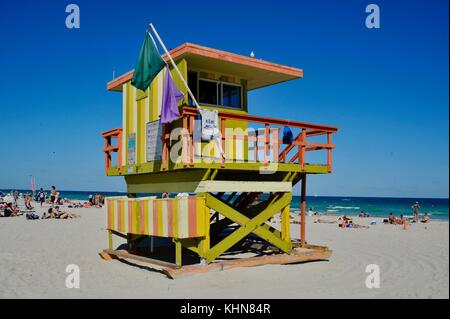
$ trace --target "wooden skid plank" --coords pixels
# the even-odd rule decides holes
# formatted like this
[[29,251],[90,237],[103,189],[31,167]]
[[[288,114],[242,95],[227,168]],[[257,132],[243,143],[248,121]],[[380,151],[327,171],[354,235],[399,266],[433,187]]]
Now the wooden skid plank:
[[326,260],[330,258],[332,251],[330,250],[325,250],[321,251],[317,250],[302,252],[294,250],[294,254],[290,255],[286,254],[279,254],[266,256],[254,257],[233,260],[217,261],[207,265],[198,265],[200,264],[184,266],[177,269],[171,268],[161,269],[167,276],[173,279],[183,276],[210,272],[213,271],[221,271],[223,270],[241,267],[251,267],[272,264],[289,264],[307,262],[311,261]]
[[321,251],[327,251],[330,249],[326,246],[323,246],[307,244],[302,244],[299,242],[293,242],[292,245],[293,247],[297,247],[300,248],[316,250]]
[[118,258],[117,257],[113,255],[109,255],[111,254],[105,252],[101,252],[100,254],[99,252],[99,256],[103,259],[106,260],[110,260]]
[[169,268],[170,269],[176,269],[180,267],[172,263],[163,261],[156,259],[146,257],[133,254],[132,254],[125,250],[108,250],[104,249],[103,252],[104,253],[121,258],[126,259],[132,259],[160,266]]

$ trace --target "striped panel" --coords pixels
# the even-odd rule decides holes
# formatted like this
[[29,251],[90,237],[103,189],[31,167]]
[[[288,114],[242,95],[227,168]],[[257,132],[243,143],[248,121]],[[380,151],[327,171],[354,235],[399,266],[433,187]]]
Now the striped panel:
[[173,211],[174,202],[173,200],[169,200],[168,202],[167,200],[167,237],[174,237],[174,233],[173,228],[174,228]]
[[188,199],[184,197],[178,199],[178,238],[189,238],[188,225]]
[[169,237],[168,234],[168,229],[173,226],[172,225],[168,223],[169,218],[168,213],[169,209],[168,208],[169,203],[173,200],[163,199],[165,200],[159,201],[160,205],[161,203],[162,209],[161,215],[162,213],[161,219],[162,221],[161,226],[162,226],[160,230],[163,237]]
[[197,216],[196,209],[196,197],[188,197],[188,237],[194,237],[197,232],[197,223],[196,214]]
[[205,218],[206,211],[205,200],[203,197],[190,196],[186,197],[170,199],[138,198],[128,198],[124,197],[116,198],[107,198],[106,212],[107,216],[106,221],[108,229],[117,231],[123,233],[147,235],[176,238],[188,238],[201,237],[205,236],[207,227],[205,222],[209,222],[209,218]]

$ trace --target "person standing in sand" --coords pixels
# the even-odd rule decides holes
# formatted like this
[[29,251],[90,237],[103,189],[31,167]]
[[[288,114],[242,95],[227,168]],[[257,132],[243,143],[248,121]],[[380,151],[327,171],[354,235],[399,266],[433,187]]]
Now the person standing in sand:
[[418,201],[416,201],[411,207],[413,212],[414,218],[414,222],[418,222],[419,220],[420,206]]
[[50,199],[51,204],[54,204],[56,199],[57,193],[56,187],[55,186],[51,186]]
[[41,208],[42,206],[45,201],[46,196],[44,191],[43,188],[40,188],[38,195],[39,200],[40,204]]

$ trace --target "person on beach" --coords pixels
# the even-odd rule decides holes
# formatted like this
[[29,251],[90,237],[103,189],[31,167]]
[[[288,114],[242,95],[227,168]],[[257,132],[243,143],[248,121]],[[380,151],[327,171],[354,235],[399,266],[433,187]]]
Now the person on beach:
[[400,225],[402,225],[406,223],[406,219],[403,215],[402,213],[398,219],[395,219],[395,224]]
[[343,216],[338,218],[338,226],[341,228],[363,228],[367,229],[370,227],[368,226],[362,225],[354,223],[353,223],[352,219],[345,215]]
[[322,219],[318,218],[320,219],[318,219],[315,221],[313,222],[315,223],[319,223],[334,224],[338,222],[336,221],[330,221]]
[[55,186],[51,186],[50,199],[50,203],[53,204],[54,204],[56,199],[57,193],[56,187]]
[[41,218],[44,219],[52,219],[56,218],[56,215],[54,211],[54,207],[50,207],[47,212],[44,212]]
[[420,206],[418,201],[416,201],[411,207],[413,212],[414,218],[414,222],[418,222],[419,220]]
[[428,223],[430,221],[430,217],[428,213],[429,212],[425,212],[425,213],[421,221],[423,223]]
[[389,214],[388,220],[389,224],[395,224],[396,222],[396,218],[395,216],[392,212],[390,213]]
[[43,189],[44,188],[40,188],[38,195],[39,203],[40,201],[40,205],[42,208],[42,206],[45,201],[46,195]]
[[100,200],[100,194],[97,193],[95,196],[94,203],[96,207],[101,207]]
[[91,194],[89,194],[88,199],[89,203],[93,204],[93,195]]
[[31,201],[31,197],[30,195],[26,195],[24,199],[25,206],[27,210],[33,210],[34,208],[33,206],[32,208]]
[[15,190],[11,193],[13,194],[14,202],[16,202],[16,204],[19,197],[19,194],[18,190]]
[[13,207],[12,203],[7,203],[5,208],[4,211],[4,217],[14,217],[19,216],[19,210]]
[[340,217],[339,216],[338,221],[339,227],[343,227],[342,228],[346,227],[346,225],[352,223],[353,221],[345,215]]
[[56,206],[53,211],[54,211],[56,219],[68,219],[77,218],[81,217],[77,214],[68,212],[61,211],[59,210],[59,206]]

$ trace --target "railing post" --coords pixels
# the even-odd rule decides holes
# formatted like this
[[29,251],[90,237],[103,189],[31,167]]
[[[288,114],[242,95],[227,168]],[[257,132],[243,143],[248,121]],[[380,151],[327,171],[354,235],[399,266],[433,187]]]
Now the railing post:
[[107,173],[109,168],[111,164],[111,157],[109,149],[111,142],[111,137],[109,136],[104,136],[105,142],[104,152],[105,156],[105,171],[107,175]]
[[188,147],[187,134],[188,130],[187,128],[188,124],[188,120],[187,115],[183,115],[183,120],[182,139],[182,156],[183,164],[186,165],[187,165],[188,161],[187,155]]
[[271,131],[273,131],[272,146],[273,144],[272,150],[273,148],[273,162],[278,162],[279,152],[280,143],[279,142],[279,130],[280,129],[276,128]]
[[123,133],[122,128],[118,133],[118,167],[119,172],[121,172],[122,168],[122,151],[123,153],[122,146],[122,135]]
[[305,245],[306,241],[306,220],[305,216],[306,206],[306,173],[302,175],[301,184],[301,205],[300,224],[301,222],[300,229],[300,241],[302,245]]
[[255,129],[254,144],[254,158],[255,162],[258,162],[258,137],[259,129]]
[[267,164],[269,160],[269,152],[270,134],[270,124],[265,123],[265,135],[264,152],[264,163]]
[[329,147],[327,150],[327,164],[328,172],[331,173],[332,169],[332,151],[331,147],[332,141],[332,133],[327,133],[327,143]]
[[[220,118],[221,124],[221,141],[222,149],[225,153],[226,156],[226,139],[225,135],[226,131],[226,118],[222,117]],[[225,160],[224,156],[220,155],[221,161],[221,167],[224,167],[225,161]]]
[[301,170],[304,171],[305,158],[306,136],[306,129],[302,129],[301,133],[301,137],[299,147],[299,157],[298,159],[301,166]]
[[189,145],[189,150],[190,164],[193,165],[194,165],[194,124],[195,121],[194,116],[190,116],[189,119],[189,134],[190,138]]

